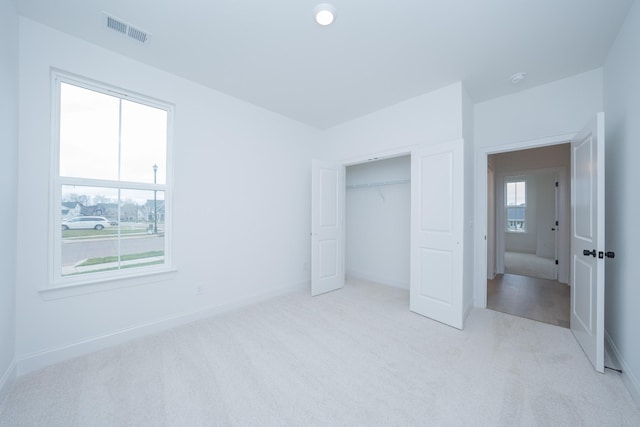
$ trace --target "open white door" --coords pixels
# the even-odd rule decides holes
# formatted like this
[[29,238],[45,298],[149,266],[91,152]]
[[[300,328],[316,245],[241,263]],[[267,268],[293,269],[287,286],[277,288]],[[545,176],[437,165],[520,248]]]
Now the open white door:
[[571,274],[571,316],[570,323],[572,332],[597,371],[604,372],[604,245],[605,241],[604,218],[605,195],[604,180],[604,113],[600,113],[571,141],[572,199],[572,236],[571,243],[572,251]]
[[312,239],[311,291],[313,296],[338,289],[343,288],[345,279],[344,268],[344,210],[345,170],[343,166],[313,160],[312,166]]
[[411,156],[411,239],[410,282],[410,310],[459,329],[463,327],[463,201],[464,194],[463,181],[463,141],[459,140],[412,151]]

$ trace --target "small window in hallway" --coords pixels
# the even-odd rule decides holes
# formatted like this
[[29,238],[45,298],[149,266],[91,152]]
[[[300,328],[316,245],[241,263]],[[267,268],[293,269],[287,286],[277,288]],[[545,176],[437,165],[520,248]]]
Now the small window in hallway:
[[511,232],[526,232],[526,181],[521,179],[517,180],[507,181],[505,185],[506,217],[506,231]]

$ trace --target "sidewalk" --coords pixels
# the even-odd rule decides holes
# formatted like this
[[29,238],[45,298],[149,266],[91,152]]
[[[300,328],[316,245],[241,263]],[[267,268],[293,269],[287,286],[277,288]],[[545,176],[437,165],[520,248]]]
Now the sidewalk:
[[[87,260],[80,260],[80,261],[74,265],[62,267],[62,276],[96,271],[110,269],[116,269],[118,266],[118,262],[104,263],[80,267],[79,265]],[[164,256],[160,256],[156,257],[150,257],[124,261],[119,262],[121,266],[130,266],[140,264],[145,264],[153,262],[161,262],[164,260]]]
[[164,232],[160,232],[156,234],[145,232],[141,232],[139,233],[133,233],[121,234],[119,238],[117,234],[111,234],[100,236],[88,236],[66,237],[62,239],[63,243],[72,243],[103,240],[127,239],[135,238],[158,237],[164,237]]

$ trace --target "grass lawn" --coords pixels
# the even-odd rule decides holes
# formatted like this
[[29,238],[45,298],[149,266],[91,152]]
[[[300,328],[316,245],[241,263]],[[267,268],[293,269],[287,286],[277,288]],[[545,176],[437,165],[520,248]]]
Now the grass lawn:
[[[140,267],[154,265],[161,264],[165,261],[163,260],[157,260],[159,261],[155,261],[143,263],[139,263],[128,265],[123,265],[119,268],[121,269],[136,267]],[[118,267],[110,267],[108,268],[93,270],[86,272],[80,272],[69,274],[70,275],[76,275],[90,273],[109,271],[116,270],[118,269]]]
[[[131,260],[148,258],[162,256],[164,255],[164,251],[150,251],[142,253],[121,255],[120,259],[122,261],[126,261]],[[108,256],[106,257],[101,257],[88,259],[84,262],[76,266],[77,267],[88,266],[107,263],[118,262],[118,256]],[[154,264],[161,263],[165,261],[157,261],[149,263],[149,265]],[[135,266],[148,265],[146,264],[135,264]],[[125,268],[128,266],[121,266],[121,268]]]
[[[118,232],[117,227],[111,228],[106,228],[102,230],[88,229],[76,230],[70,230],[62,231],[62,238],[90,237],[112,237],[117,236]],[[146,233],[147,229],[145,228],[121,228],[120,231],[120,235],[123,235],[137,233]]]

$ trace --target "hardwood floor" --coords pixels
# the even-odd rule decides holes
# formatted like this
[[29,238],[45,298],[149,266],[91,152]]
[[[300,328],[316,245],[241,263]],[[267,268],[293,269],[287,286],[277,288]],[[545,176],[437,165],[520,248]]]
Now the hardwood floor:
[[498,275],[492,280],[487,281],[487,308],[502,312],[563,327],[569,328],[570,314],[570,286],[556,281],[509,274]]

